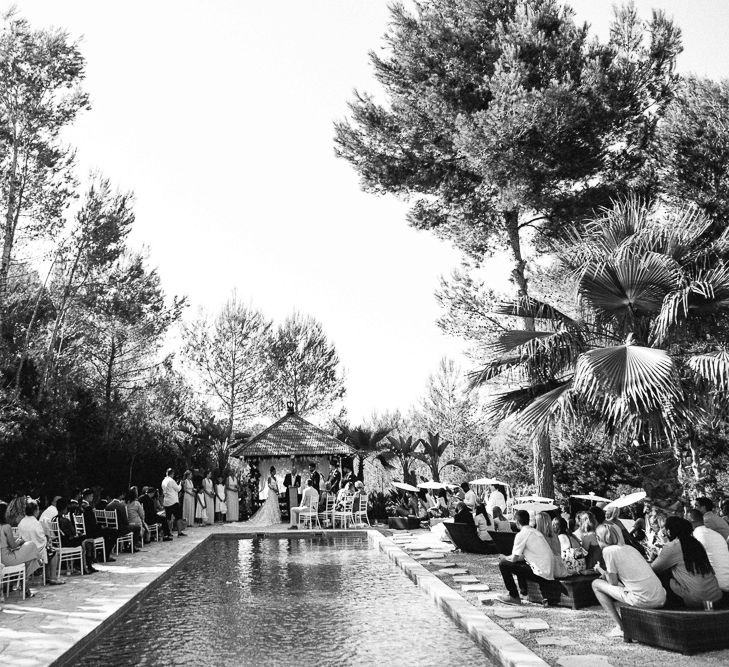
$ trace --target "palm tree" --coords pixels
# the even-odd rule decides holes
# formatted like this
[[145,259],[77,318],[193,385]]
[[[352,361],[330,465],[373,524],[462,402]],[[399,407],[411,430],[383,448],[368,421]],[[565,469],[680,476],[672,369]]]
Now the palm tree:
[[[729,354],[721,347],[729,332],[726,312],[729,307],[729,235],[710,235],[711,222],[693,209],[667,209],[632,198],[616,203],[580,232],[574,232],[561,253],[562,264],[573,272],[576,297],[574,318],[537,299],[528,298],[501,304],[495,312],[502,317],[534,320],[535,331],[506,329],[492,346],[489,364],[471,376],[475,386],[501,376],[522,386],[499,395],[487,407],[491,415],[501,418],[513,415],[516,427],[533,442],[535,450],[547,437],[550,423],[589,416],[598,419],[615,438],[673,445],[677,458],[681,456],[679,440],[688,438],[693,453],[698,443],[690,442],[692,429],[708,415],[725,416],[729,383]],[[552,480],[541,479],[534,470],[539,493],[552,497]]]
[[404,483],[412,484],[416,484],[415,473],[411,469],[413,462],[418,458],[416,450],[419,445],[419,441],[414,441],[412,436],[405,437],[399,436],[396,438],[389,435],[387,439],[389,443],[385,451],[377,456],[377,460],[386,468],[394,469],[393,461],[397,460],[402,470]]
[[456,458],[450,459],[441,464],[440,461],[447,448],[451,445],[451,441],[447,440],[441,441],[439,433],[433,434],[429,431],[427,441],[423,439],[418,439],[418,444],[423,447],[423,451],[414,453],[415,458],[426,464],[430,469],[433,481],[440,482],[440,474],[446,467],[451,466],[457,467],[465,472],[467,468],[463,462]]
[[392,428],[370,429],[360,426],[353,429],[335,422],[336,426],[340,429],[340,433],[337,437],[351,446],[354,451],[354,458],[358,460],[359,464],[356,476],[360,481],[364,481],[364,461],[368,458],[374,457],[382,451],[386,447],[382,444],[382,440],[391,432]]

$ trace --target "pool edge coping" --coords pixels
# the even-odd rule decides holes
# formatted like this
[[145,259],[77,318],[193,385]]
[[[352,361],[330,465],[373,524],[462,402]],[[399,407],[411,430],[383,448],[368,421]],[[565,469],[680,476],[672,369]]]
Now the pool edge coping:
[[548,667],[548,663],[523,644],[456,591],[441,580],[379,531],[367,530],[368,540],[389,558],[394,563],[422,590],[427,594],[436,605],[442,609],[486,652],[490,659],[503,667]]

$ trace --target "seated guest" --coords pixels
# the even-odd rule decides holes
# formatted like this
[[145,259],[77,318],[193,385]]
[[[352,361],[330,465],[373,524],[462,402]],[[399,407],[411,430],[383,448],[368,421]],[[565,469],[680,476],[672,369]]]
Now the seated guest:
[[50,536],[50,524],[58,515],[57,503],[61,498],[61,496],[54,496],[54,497],[50,505],[40,514],[39,519],[40,522],[46,532],[46,534]]
[[[527,595],[527,580],[532,580],[538,582],[543,598],[547,599],[547,582],[554,580],[554,554],[544,535],[529,525],[530,521],[529,513],[524,510],[520,510],[515,513],[516,522],[519,527],[519,531],[515,538],[511,556],[501,556],[499,567],[508,595],[502,595],[497,598],[501,601],[512,604],[521,604],[520,594]],[[515,574],[518,582],[518,590],[514,580]]]
[[428,501],[427,492],[425,489],[420,489],[416,495],[418,502],[418,511],[417,515],[418,519],[422,522],[428,523],[430,518]]
[[622,544],[628,544],[630,541],[630,536],[624,524],[620,520],[620,508],[612,506],[607,508],[605,511],[605,523],[614,526],[617,530],[622,540]]
[[438,489],[435,495],[433,506],[429,508],[429,512],[432,517],[441,518],[448,517],[449,513],[447,495],[446,489]]
[[49,556],[49,540],[38,519],[39,513],[38,504],[31,500],[26,503],[25,508],[26,516],[22,519],[18,525],[18,536],[23,538],[24,542],[33,543],[37,550],[36,558],[46,566],[46,574],[48,583],[55,585],[65,584],[65,581],[58,579],[58,562],[59,556],[58,552],[51,547],[52,555]]
[[312,479],[308,479],[304,490],[302,494],[302,498],[299,506],[291,508],[290,524],[289,528],[294,529],[298,528],[299,516],[302,511],[308,511],[311,506],[318,512],[319,494],[314,487]]
[[474,516],[474,520],[478,536],[482,541],[486,542],[493,541],[493,538],[488,531],[493,528],[484,504],[481,503],[476,506],[476,510]]
[[106,512],[114,511],[117,516],[117,524],[120,537],[133,533],[133,537],[135,544],[141,543],[141,529],[137,526],[131,526],[129,523],[125,504],[123,500],[126,494],[122,493],[118,497],[111,500],[106,507]]
[[619,538],[616,528],[607,524],[600,524],[596,530],[596,538],[601,548],[606,568],[601,567],[599,563],[594,566],[601,578],[593,581],[592,588],[599,602],[615,622],[617,627],[611,632],[609,636],[623,636],[622,622],[617,607],[618,603],[644,608],[658,608],[663,606],[666,600],[666,592],[657,576],[638,551],[627,545],[619,545]]
[[[363,482],[359,480],[354,482],[354,490],[353,512],[357,512],[360,511],[360,501],[363,496],[367,495],[365,489]],[[362,508],[363,510],[367,508]]]
[[643,545],[646,555],[647,560],[650,562],[656,558],[668,540],[665,530],[665,523],[668,516],[661,510],[654,507],[648,516],[646,528],[646,536]]
[[692,525],[685,519],[671,515],[666,522],[666,530],[669,540],[651,566],[654,572],[662,576],[661,580],[667,591],[667,597],[671,603],[694,608],[701,608],[704,601],[718,602],[723,596],[705,549],[692,534]]
[[87,537],[95,538],[102,537],[105,543],[106,562],[115,562],[115,559],[111,557],[112,550],[116,544],[116,541],[119,536],[119,531],[113,529],[100,527],[96,520],[93,503],[94,493],[92,489],[87,488],[82,491],[82,502],[81,507],[84,520],[85,533]]
[[496,531],[501,532],[505,532],[512,533],[513,531],[511,523],[503,514],[501,507],[495,504],[492,511],[492,517],[493,521]]
[[470,487],[469,482],[463,482],[461,485],[461,489],[463,490],[464,494],[463,500],[472,512],[474,511],[477,503],[477,498],[476,494]]
[[459,502],[456,507],[456,510],[454,516],[454,523],[461,523],[476,527],[474,519],[473,514],[468,506],[463,502]]
[[11,527],[17,527],[26,515],[25,508],[29,497],[23,492],[16,492],[13,499],[8,503],[6,514],[7,520]]
[[144,511],[144,520],[148,527],[153,524],[160,526],[163,534],[163,541],[172,541],[172,536],[169,524],[164,515],[160,515],[156,513],[153,497],[156,491],[153,487],[146,487],[139,500]]
[[82,546],[84,550],[84,574],[91,574],[98,571],[93,568],[92,564],[95,560],[95,551],[93,539],[77,535],[76,529],[72,519],[67,515],[68,502],[62,498],[57,499],[57,516],[53,519],[52,523],[57,523],[62,547],[77,547]]
[[411,516],[416,517],[418,516],[419,506],[415,492],[409,491],[407,497],[402,499],[396,510],[396,514],[403,517]]
[[552,529],[559,541],[560,547],[560,556],[563,564],[568,574],[571,575],[578,574],[586,569],[586,557],[587,553],[582,547],[580,542],[569,530],[567,521],[561,516],[552,519]]
[[586,553],[586,569],[592,569],[596,563],[601,562],[602,556],[602,550],[597,539],[595,532],[597,525],[597,521],[591,512],[580,512],[576,518],[577,529],[574,531],[574,535],[579,540],[582,547]]
[[688,510],[687,517],[693,528],[693,536],[703,545],[715,574],[720,589],[725,593],[729,593],[729,549],[726,541],[722,538],[720,534],[705,527],[703,521],[703,516],[699,510]]
[[709,498],[703,497],[698,497],[693,502],[693,508],[699,511],[703,514],[704,524],[706,528],[713,530],[721,534],[725,542],[729,537],[729,523],[717,515],[714,511],[714,504]]
[[354,487],[353,483],[348,482],[340,488],[337,494],[335,505],[336,509],[339,510],[343,509],[345,498],[353,495],[354,491]]
[[149,542],[149,536],[150,532],[145,520],[146,514],[142,504],[139,502],[136,488],[132,487],[125,493],[125,501],[128,524],[134,529],[135,537],[139,540],[135,545],[136,549],[142,549],[142,541]]
[[535,515],[533,525],[538,531],[544,535],[553,552],[557,557],[561,557],[561,546],[559,538],[554,533],[552,530],[552,523],[550,515],[546,512],[540,512]]
[[[26,578],[30,577],[41,565],[38,555],[38,547],[32,542],[26,542],[22,536],[15,538],[11,527],[6,518],[7,505],[0,502],[0,563],[4,566],[13,566],[25,564]],[[26,587],[26,599],[36,595],[30,588]]]
[[318,512],[323,513],[326,511],[327,499],[330,494],[330,486],[328,482],[325,484],[325,488],[323,492],[319,494],[319,507]]

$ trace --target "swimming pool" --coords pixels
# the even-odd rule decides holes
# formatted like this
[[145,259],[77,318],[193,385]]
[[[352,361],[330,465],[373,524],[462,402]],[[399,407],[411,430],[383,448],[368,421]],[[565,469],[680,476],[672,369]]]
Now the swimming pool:
[[162,584],[99,635],[71,664],[78,665],[288,665],[299,667],[314,665],[436,665],[456,660],[461,664],[490,664],[484,652],[417,588],[402,572],[368,544],[363,535],[296,538],[210,539],[178,566]]

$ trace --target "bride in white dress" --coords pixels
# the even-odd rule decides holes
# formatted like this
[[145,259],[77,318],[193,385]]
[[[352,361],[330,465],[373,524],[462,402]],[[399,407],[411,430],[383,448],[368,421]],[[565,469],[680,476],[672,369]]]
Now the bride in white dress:
[[278,497],[279,493],[275,467],[271,466],[269,476],[266,483],[268,493],[265,502],[246,524],[250,526],[266,526],[280,524],[281,520]]

